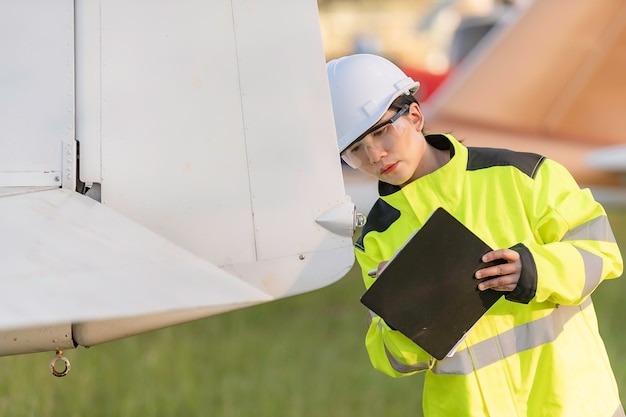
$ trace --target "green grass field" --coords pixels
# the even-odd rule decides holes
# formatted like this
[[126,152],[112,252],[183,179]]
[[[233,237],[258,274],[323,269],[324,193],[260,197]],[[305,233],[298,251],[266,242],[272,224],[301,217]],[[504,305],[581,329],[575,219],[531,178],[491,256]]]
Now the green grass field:
[[[314,417],[421,416],[422,375],[394,380],[371,369],[363,344],[367,315],[358,300],[363,290],[360,278],[354,269],[348,276],[332,286],[310,293],[86,349],[82,348],[65,351],[72,364],[70,375],[57,379],[49,373],[48,364],[54,352],[0,358],[0,417],[140,416],[217,416],[224,417],[263,416]],[[594,296],[601,328],[619,385],[623,403],[626,395],[626,341],[623,337],[624,330],[626,278],[603,283]],[[626,211],[609,210],[609,216],[621,248],[626,254]]]

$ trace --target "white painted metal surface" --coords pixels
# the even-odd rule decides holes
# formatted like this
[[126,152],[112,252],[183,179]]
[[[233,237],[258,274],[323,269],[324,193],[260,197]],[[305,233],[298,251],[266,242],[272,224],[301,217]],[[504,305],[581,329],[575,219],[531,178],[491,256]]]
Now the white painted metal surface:
[[[344,254],[343,266],[333,276],[350,268],[352,257],[345,250],[351,243],[310,221],[336,205],[346,202],[336,148],[324,68],[324,57],[315,2],[257,1],[234,2],[224,0],[208,2],[178,2],[175,8],[168,2],[134,3],[109,1],[100,4],[101,83],[83,87],[101,90],[101,138],[102,160],[102,202],[206,259],[239,274],[240,278],[256,284],[272,273],[277,285],[261,287],[276,296],[293,295],[301,288],[314,288],[313,275],[299,277],[301,262],[290,262],[304,253],[339,250]],[[268,266],[269,271],[244,266],[259,261]],[[295,279],[310,281],[295,286]],[[98,26],[88,26],[84,30],[95,31]],[[276,19],[287,12],[289,19]],[[90,151],[81,141],[81,151]],[[141,31],[135,30],[141,21]]]
[[75,16],[75,82],[76,86],[75,99],[76,112],[75,117],[75,125],[76,139],[81,145],[79,162],[80,170],[80,179],[88,184],[102,182],[101,169],[101,135],[102,131],[101,114],[101,73],[102,69],[101,54],[101,17],[99,0],[74,0]]
[[80,322],[202,307],[228,306],[257,303],[271,299],[267,295],[170,242],[157,234],[125,218],[113,210],[77,193],[60,189],[28,193],[9,197],[0,197],[0,236],[11,236],[12,245],[4,245],[0,255],[3,281],[10,290],[11,295],[3,300],[0,317],[0,329],[6,329],[71,322]]
[[[195,0],[167,1],[75,0],[6,0],[0,20],[0,40],[21,36],[19,44],[0,43],[3,76],[1,106],[12,111],[0,114],[0,232],[1,283],[13,297],[0,305],[0,355],[95,344],[319,288],[339,280],[353,265],[352,238],[354,207],[344,189],[334,133],[316,1]],[[81,181],[101,187],[101,203],[74,192],[78,157]],[[21,57],[24,50],[33,51],[27,58]]]
[[29,1],[7,0],[2,2],[0,12],[0,186],[60,186],[62,179],[62,143],[74,139],[74,20],[72,0]]
[[254,240],[255,236],[241,100],[237,52],[230,1],[219,0],[210,2],[180,1],[173,8],[171,2],[141,2],[109,1],[101,3],[101,85],[102,103],[102,202],[216,264],[256,260]]

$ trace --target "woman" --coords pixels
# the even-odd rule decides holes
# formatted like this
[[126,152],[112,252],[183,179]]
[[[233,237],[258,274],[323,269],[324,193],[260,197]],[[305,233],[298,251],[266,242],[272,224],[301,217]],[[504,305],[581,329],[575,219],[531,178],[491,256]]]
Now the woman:
[[468,148],[449,134],[423,135],[424,118],[414,95],[420,85],[387,60],[375,55],[357,54],[330,61],[327,66],[339,150],[345,163],[379,179],[379,196],[354,247],[367,289],[375,281],[366,272],[381,268],[414,231],[420,228],[438,206],[446,209],[493,248],[499,248],[484,255],[483,262],[501,259],[506,262],[477,271],[476,278],[488,278],[477,287],[481,290],[489,288],[506,293],[475,325],[452,356],[439,361],[373,314],[365,342],[373,367],[395,378],[425,372],[423,408],[424,416],[530,416],[534,417],[579,416],[611,417],[624,415],[616,384],[598,327],[590,295],[602,280],[621,276],[623,262],[605,213],[587,189],[581,189],[563,166],[540,155],[487,148]]

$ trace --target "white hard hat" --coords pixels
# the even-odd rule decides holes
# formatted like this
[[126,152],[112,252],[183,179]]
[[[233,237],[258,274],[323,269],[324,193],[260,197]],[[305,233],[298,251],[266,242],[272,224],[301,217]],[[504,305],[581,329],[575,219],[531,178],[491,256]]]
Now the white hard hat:
[[356,54],[329,61],[326,66],[330,89],[336,131],[340,153],[350,145],[364,132],[378,121],[384,114],[395,99],[402,94],[415,94],[420,84],[409,77],[399,68],[387,59],[376,55],[366,54]]

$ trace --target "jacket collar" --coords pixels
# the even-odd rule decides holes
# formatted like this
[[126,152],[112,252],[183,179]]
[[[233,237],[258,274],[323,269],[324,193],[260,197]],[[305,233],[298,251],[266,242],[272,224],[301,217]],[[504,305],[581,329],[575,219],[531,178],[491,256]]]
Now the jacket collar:
[[451,135],[445,134],[426,135],[426,142],[440,150],[450,149],[451,159],[445,165],[433,172],[401,187],[380,181],[378,185],[379,195],[383,200],[391,205],[400,209],[408,206],[422,222],[439,206],[453,211],[459,203],[463,189],[464,177],[467,164],[468,153],[466,148]]

